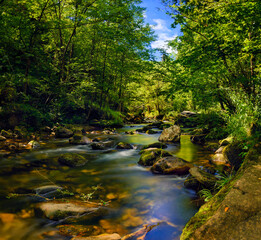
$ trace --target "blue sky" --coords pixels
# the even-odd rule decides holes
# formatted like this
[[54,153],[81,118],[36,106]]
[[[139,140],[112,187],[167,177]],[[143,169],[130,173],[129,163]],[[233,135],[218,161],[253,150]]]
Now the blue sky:
[[171,52],[170,48],[168,48],[167,44],[166,40],[167,41],[171,40],[180,35],[180,31],[179,28],[174,28],[176,29],[171,28],[171,23],[172,25],[173,21],[169,15],[167,15],[163,5],[160,0],[142,0],[141,6],[147,9],[144,13],[145,21],[150,24],[158,37],[158,39],[154,42],[151,45],[152,48],[162,48],[166,50],[169,54]]

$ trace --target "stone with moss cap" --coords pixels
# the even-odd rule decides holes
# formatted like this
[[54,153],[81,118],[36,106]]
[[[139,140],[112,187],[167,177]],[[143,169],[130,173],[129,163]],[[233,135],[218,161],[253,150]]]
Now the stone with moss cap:
[[197,214],[193,217],[190,220],[185,227],[181,236],[180,240],[205,240],[214,239],[218,240],[229,239],[236,239],[257,240],[261,234],[261,224],[260,220],[261,214],[261,191],[260,187],[261,171],[261,144],[257,144],[248,154],[243,164],[232,181],[228,183],[208,202],[202,206]]
[[171,156],[172,155],[168,152],[162,149],[152,148],[148,149],[146,149],[141,151],[141,156],[138,163],[141,165],[146,166],[151,166],[158,160],[163,157]]
[[66,154],[62,154],[58,159],[58,160],[61,164],[66,165],[71,167],[75,167],[85,165],[88,160],[86,158],[79,154],[73,153],[64,153]]

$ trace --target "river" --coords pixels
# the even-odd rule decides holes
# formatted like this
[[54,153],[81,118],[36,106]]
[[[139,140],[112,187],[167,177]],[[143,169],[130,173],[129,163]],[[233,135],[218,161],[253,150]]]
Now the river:
[[[35,163],[34,168],[27,171],[24,169],[0,176],[0,215],[2,219],[0,223],[0,240],[66,239],[70,239],[70,235],[76,227],[82,227],[82,236],[92,234],[95,228],[99,232],[118,233],[122,236],[135,231],[145,224],[161,221],[169,222],[172,227],[163,231],[152,231],[147,235],[146,240],[162,239],[166,240],[179,239],[183,227],[198,210],[194,200],[196,196],[194,192],[184,188],[183,185],[185,178],[171,175],[156,175],[150,172],[148,168],[138,165],[140,146],[156,142],[161,132],[152,135],[142,134],[126,135],[125,131],[140,128],[145,125],[127,126],[118,130],[118,134],[113,135],[93,134],[88,135],[91,139],[98,137],[102,139],[110,138],[117,142],[127,142],[134,145],[136,149],[126,150],[118,150],[114,148],[106,150],[92,150],[89,145],[70,145],[67,139],[41,142],[41,147],[32,151],[1,159],[1,169],[7,169],[16,165],[23,166],[29,163]],[[27,195],[35,188],[53,184],[58,185],[77,195],[87,196],[94,201],[99,201],[111,209],[101,217],[92,221],[78,222],[65,226],[58,225],[53,221],[35,216],[33,209],[37,201]],[[207,160],[207,155],[201,147],[191,143],[188,135],[182,135],[180,144],[170,144],[166,150],[175,155],[193,163]],[[73,168],[57,164],[57,156],[68,152],[81,154],[90,160],[84,166]],[[18,195],[14,194],[9,193],[19,193]]]

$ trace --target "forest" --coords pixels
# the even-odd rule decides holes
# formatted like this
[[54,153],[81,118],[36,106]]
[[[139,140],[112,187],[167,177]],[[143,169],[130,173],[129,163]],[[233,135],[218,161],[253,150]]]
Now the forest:
[[[162,9],[172,20],[172,28],[180,27],[180,35],[167,42],[171,53],[162,48],[155,49],[150,46],[158,37],[150,24],[146,23],[145,16],[146,9],[142,5],[142,0],[0,0],[0,184],[5,187],[0,191],[0,234],[7,240],[23,232],[23,240],[46,239],[84,239],[111,240],[126,239],[161,240],[164,235],[166,240],[180,239],[209,240],[219,231],[218,239],[238,238],[240,233],[249,240],[256,239],[260,232],[260,225],[251,226],[254,217],[260,216],[261,202],[257,199],[260,179],[261,131],[261,0],[161,0]],[[70,213],[66,212],[66,216],[44,209],[49,202],[55,210],[55,204],[69,204],[74,217],[80,215],[80,220],[71,219]],[[168,131],[175,131],[175,140],[163,136]],[[86,218],[85,212],[95,208],[91,213],[92,219]],[[223,231],[222,220],[232,226]],[[7,225],[12,228],[17,224],[12,236],[8,238],[10,230]],[[58,223],[42,224],[42,218]],[[29,230],[30,221],[37,222],[33,230]],[[179,169],[174,171],[172,165],[178,161]],[[242,211],[248,215],[237,222]],[[211,217],[217,211],[221,211],[216,219]],[[50,233],[50,227],[55,230],[54,237]],[[134,167],[139,157],[138,170]],[[235,189],[239,189],[243,195],[238,195]],[[169,191],[170,181],[175,182]],[[184,186],[194,192],[183,190]],[[235,226],[240,230],[231,232]],[[113,211],[104,208],[118,209]],[[173,205],[179,206],[178,211]]]
[[122,1],[76,0],[58,1],[44,0],[32,1],[1,1],[1,82],[1,127],[6,128],[21,124],[33,128],[58,122],[69,123],[87,123],[94,119],[107,119],[119,124],[132,116],[140,114],[149,118],[172,118],[184,110],[192,110],[221,115],[226,120],[228,132],[244,137],[251,126],[259,127],[260,111],[260,18],[261,10],[259,1],[162,1],[166,8],[166,13],[173,17],[173,27],[181,25],[182,35],[169,43],[173,50],[173,54],[162,53],[162,61],[155,60],[155,50],[151,49],[150,44],[156,37],[149,25],[144,22],[143,13],[144,9],[139,6],[140,1]]

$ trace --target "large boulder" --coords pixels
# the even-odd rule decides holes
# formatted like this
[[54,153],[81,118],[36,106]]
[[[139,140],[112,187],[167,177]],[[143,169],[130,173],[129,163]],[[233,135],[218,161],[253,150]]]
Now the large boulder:
[[55,137],[58,138],[69,138],[73,136],[73,131],[70,130],[66,128],[62,127],[58,127],[57,129],[56,127],[55,133]]
[[164,142],[180,142],[180,140],[181,130],[179,126],[175,125],[172,126],[163,130],[158,140]]
[[260,199],[261,193],[260,183],[261,175],[261,145],[257,144],[254,148],[250,150],[247,156],[243,167],[240,168],[234,179],[226,184],[210,201],[203,205],[195,216],[191,218],[184,229],[180,239],[183,240],[202,240],[217,239],[215,240],[232,239],[253,240],[260,239],[261,233],[261,197]]
[[66,165],[72,167],[83,166],[88,160],[86,158],[79,154],[73,153],[64,153],[66,154],[62,154],[58,159],[58,160],[61,164]]
[[171,154],[164,150],[155,148],[150,148],[152,149],[146,149],[142,151],[141,150],[141,155],[138,164],[145,166],[151,166],[158,160],[163,157],[171,156]]
[[190,163],[180,158],[172,156],[170,156],[168,157],[161,158],[156,162],[155,162],[151,169],[152,172],[157,173],[166,174],[185,175],[189,173],[189,169],[193,166]]

